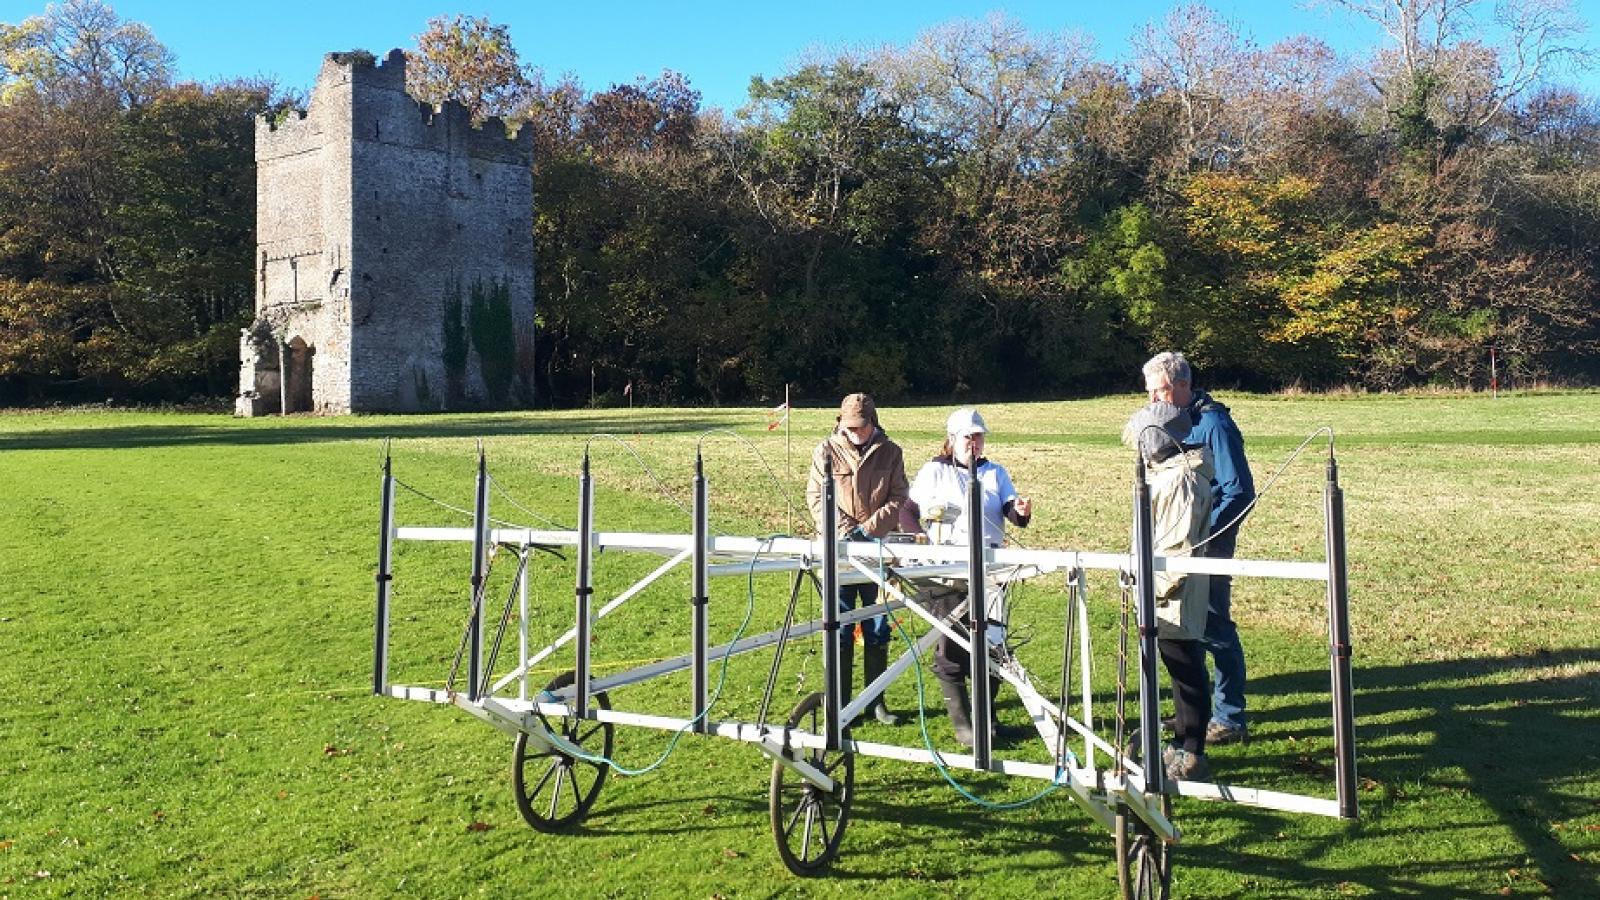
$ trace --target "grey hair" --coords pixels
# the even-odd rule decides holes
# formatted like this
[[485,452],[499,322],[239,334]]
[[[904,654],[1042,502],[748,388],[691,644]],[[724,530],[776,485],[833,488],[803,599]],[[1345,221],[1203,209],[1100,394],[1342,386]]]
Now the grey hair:
[[1158,377],[1163,377],[1170,383],[1185,383],[1192,384],[1192,371],[1190,365],[1181,352],[1168,351],[1157,354],[1144,364],[1142,372],[1147,383]]

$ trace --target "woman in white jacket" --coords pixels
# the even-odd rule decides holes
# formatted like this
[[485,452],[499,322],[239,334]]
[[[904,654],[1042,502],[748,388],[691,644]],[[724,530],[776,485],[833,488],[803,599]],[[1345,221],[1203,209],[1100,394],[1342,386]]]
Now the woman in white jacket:
[[[988,429],[981,415],[973,408],[965,407],[955,410],[947,419],[947,437],[939,455],[921,467],[909,491],[932,541],[943,544],[968,545],[970,538],[966,509],[972,477],[968,467],[977,460],[976,476],[982,487],[982,539],[987,546],[998,547],[1004,542],[1004,522],[1026,528],[1031,518],[1032,500],[1018,493],[1006,468],[983,458]],[[936,646],[933,670],[939,681],[958,742],[970,748],[973,742],[966,681],[970,676],[970,658],[967,652],[949,638],[941,638]],[[950,591],[930,598],[935,614],[945,615],[964,598],[959,592]]]

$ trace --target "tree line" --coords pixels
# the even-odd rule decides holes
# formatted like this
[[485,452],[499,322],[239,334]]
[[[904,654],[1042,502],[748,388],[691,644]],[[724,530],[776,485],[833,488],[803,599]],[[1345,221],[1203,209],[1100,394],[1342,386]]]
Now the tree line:
[[[1179,6],[1135,35],[1128,63],[1105,63],[1082,35],[1033,31],[1003,16],[944,24],[897,48],[816,53],[777,76],[751,78],[748,103],[733,112],[712,108],[675,72],[591,93],[570,76],[551,79],[519,58],[506,27],[463,15],[432,20],[409,52],[410,91],[427,102],[462,101],[480,120],[494,114],[534,132],[538,393],[542,403],[620,402],[626,385],[642,403],[724,403],[865,389],[885,397],[1081,395],[1134,385],[1138,363],[1156,349],[1183,348],[1210,381],[1252,387],[1486,385],[1491,351],[1504,378],[1594,382],[1600,374],[1600,110],[1594,97],[1558,86],[1560,72],[1589,63],[1577,20],[1560,0],[1327,0],[1338,12],[1375,21],[1390,41],[1362,59],[1345,59],[1309,36],[1264,46],[1204,4]],[[252,316],[253,115],[304,102],[265,83],[174,84],[171,57],[150,32],[96,0],[70,0],[0,33],[0,402],[111,395],[155,399],[229,395],[236,385],[238,332]]]

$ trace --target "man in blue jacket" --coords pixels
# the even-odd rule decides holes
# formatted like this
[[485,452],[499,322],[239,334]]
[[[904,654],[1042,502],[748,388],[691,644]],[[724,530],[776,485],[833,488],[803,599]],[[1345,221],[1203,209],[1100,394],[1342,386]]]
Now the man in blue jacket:
[[[1184,443],[1189,446],[1205,446],[1209,452],[1214,472],[1212,484],[1213,503],[1203,555],[1209,558],[1233,558],[1240,522],[1255,498],[1253,479],[1245,456],[1242,436],[1227,408],[1205,392],[1193,390],[1192,368],[1181,353],[1168,351],[1151,358],[1142,369],[1151,402],[1161,401],[1188,409],[1193,425]],[[1206,745],[1218,745],[1245,740],[1248,730],[1245,714],[1246,665],[1238,631],[1231,615],[1231,576],[1211,576],[1209,613],[1202,646],[1212,655],[1215,681],[1211,720],[1207,729]]]

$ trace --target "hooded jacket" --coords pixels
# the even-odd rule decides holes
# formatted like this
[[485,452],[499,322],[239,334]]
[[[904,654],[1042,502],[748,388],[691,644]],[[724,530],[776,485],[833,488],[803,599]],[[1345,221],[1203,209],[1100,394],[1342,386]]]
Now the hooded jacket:
[[1214,534],[1241,515],[1255,497],[1253,478],[1245,455],[1243,438],[1227,407],[1214,399],[1207,392],[1197,390],[1189,409],[1194,425],[1183,443],[1189,446],[1205,446],[1213,471],[1211,483],[1212,505],[1210,513],[1208,534]]
[[905,471],[902,451],[879,427],[865,446],[856,448],[842,431],[836,431],[814,450],[807,490],[808,505],[819,528],[823,517],[823,486],[830,468],[834,473],[838,509],[837,534],[842,537],[858,526],[870,537],[881,537],[896,529],[901,508],[909,500],[909,486]]

